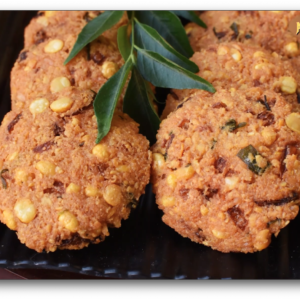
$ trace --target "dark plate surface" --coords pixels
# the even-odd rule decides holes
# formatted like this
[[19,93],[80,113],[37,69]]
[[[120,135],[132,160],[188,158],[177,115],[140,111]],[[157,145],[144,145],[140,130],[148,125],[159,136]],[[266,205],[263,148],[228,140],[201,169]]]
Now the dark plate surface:
[[[123,221],[121,229],[112,229],[105,242],[78,251],[60,250],[53,253],[38,253],[27,248],[19,242],[15,233],[2,224],[0,226],[0,267],[14,269],[18,268],[35,269],[58,270],[101,277],[116,278],[196,279],[300,279],[300,238],[298,233],[300,226],[300,216],[291,222],[287,228],[283,229],[277,238],[273,238],[271,245],[266,250],[253,254],[230,253],[226,254],[214,251],[207,247],[194,243],[187,239],[183,238],[161,221],[162,214],[155,203],[155,198],[151,191],[151,186],[148,186],[145,195],[128,220]],[[23,34],[24,28],[36,12],[2,12],[0,14],[0,120],[10,109],[9,74],[14,62],[23,46]]]

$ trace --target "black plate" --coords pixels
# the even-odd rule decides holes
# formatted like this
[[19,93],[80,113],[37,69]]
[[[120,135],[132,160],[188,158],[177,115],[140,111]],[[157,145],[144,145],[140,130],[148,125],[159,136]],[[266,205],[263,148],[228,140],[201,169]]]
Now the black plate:
[[[131,214],[129,220],[123,221],[121,229],[112,229],[109,236],[105,242],[78,251],[60,250],[53,253],[38,253],[29,249],[20,243],[15,233],[3,225],[0,225],[0,267],[17,268],[52,269],[110,278],[138,278],[197,279],[277,279],[300,278],[300,238],[298,233],[300,226],[300,217],[296,218],[287,228],[283,229],[277,238],[273,238],[271,245],[266,250],[253,254],[246,254],[236,253],[224,254],[193,242],[179,235],[161,221],[162,214],[158,209],[149,185],[137,208]],[[10,107],[9,74],[14,62],[23,46],[23,29],[37,12],[26,12],[0,12],[0,116],[1,120]]]

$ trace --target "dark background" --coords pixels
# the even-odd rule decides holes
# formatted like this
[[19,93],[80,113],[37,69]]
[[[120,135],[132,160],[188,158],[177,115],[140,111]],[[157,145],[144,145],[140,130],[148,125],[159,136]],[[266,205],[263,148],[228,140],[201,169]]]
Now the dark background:
[[[5,225],[0,224],[0,269],[0,278],[16,278],[18,273],[20,278],[43,279],[109,278],[180,279],[300,279],[300,217],[298,217],[274,239],[268,248],[260,252],[252,254],[231,253],[225,254],[195,243],[179,235],[161,221],[162,214],[157,207],[154,196],[151,192],[151,186],[148,186],[146,193],[128,220],[123,221],[121,229],[111,229],[109,237],[102,243],[77,251],[59,250],[53,253],[38,253],[27,248],[18,241],[15,232],[10,231]],[[10,95],[9,82],[10,71],[23,46],[23,35],[24,29],[36,12],[0,11],[0,119],[10,110]],[[4,268],[10,269],[13,273],[8,272]]]

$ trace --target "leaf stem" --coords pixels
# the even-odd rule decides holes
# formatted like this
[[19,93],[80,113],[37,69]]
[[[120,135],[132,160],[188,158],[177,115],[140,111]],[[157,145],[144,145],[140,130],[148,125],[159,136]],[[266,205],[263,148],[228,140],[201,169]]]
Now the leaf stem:
[[131,42],[130,57],[132,61],[132,62],[135,66],[136,62],[136,58],[133,51],[134,51],[134,18],[135,12],[133,11],[131,15]]

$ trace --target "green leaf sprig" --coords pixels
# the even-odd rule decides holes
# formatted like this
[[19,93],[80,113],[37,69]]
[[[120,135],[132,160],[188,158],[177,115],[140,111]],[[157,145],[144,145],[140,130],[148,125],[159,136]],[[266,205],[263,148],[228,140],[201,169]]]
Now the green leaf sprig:
[[[117,103],[128,79],[130,76],[123,101],[123,111],[140,124],[140,132],[146,136],[151,144],[155,143],[156,134],[160,124],[160,120],[153,106],[154,94],[150,86],[149,81],[156,87],[183,89],[201,89],[214,93],[215,89],[209,82],[194,74],[199,71],[197,65],[188,59],[194,54],[178,15],[203,27],[207,27],[194,12],[188,11],[127,11],[129,24],[119,27],[117,37],[118,47],[125,63],[99,90],[94,101],[94,109],[98,126],[98,133],[96,143],[98,143],[106,136],[110,129],[113,116]],[[65,62],[65,65],[72,59],[85,47],[105,31],[116,25],[123,15],[124,11],[105,11],[86,25],[79,35],[73,48]],[[131,25],[131,37],[126,33]]]

